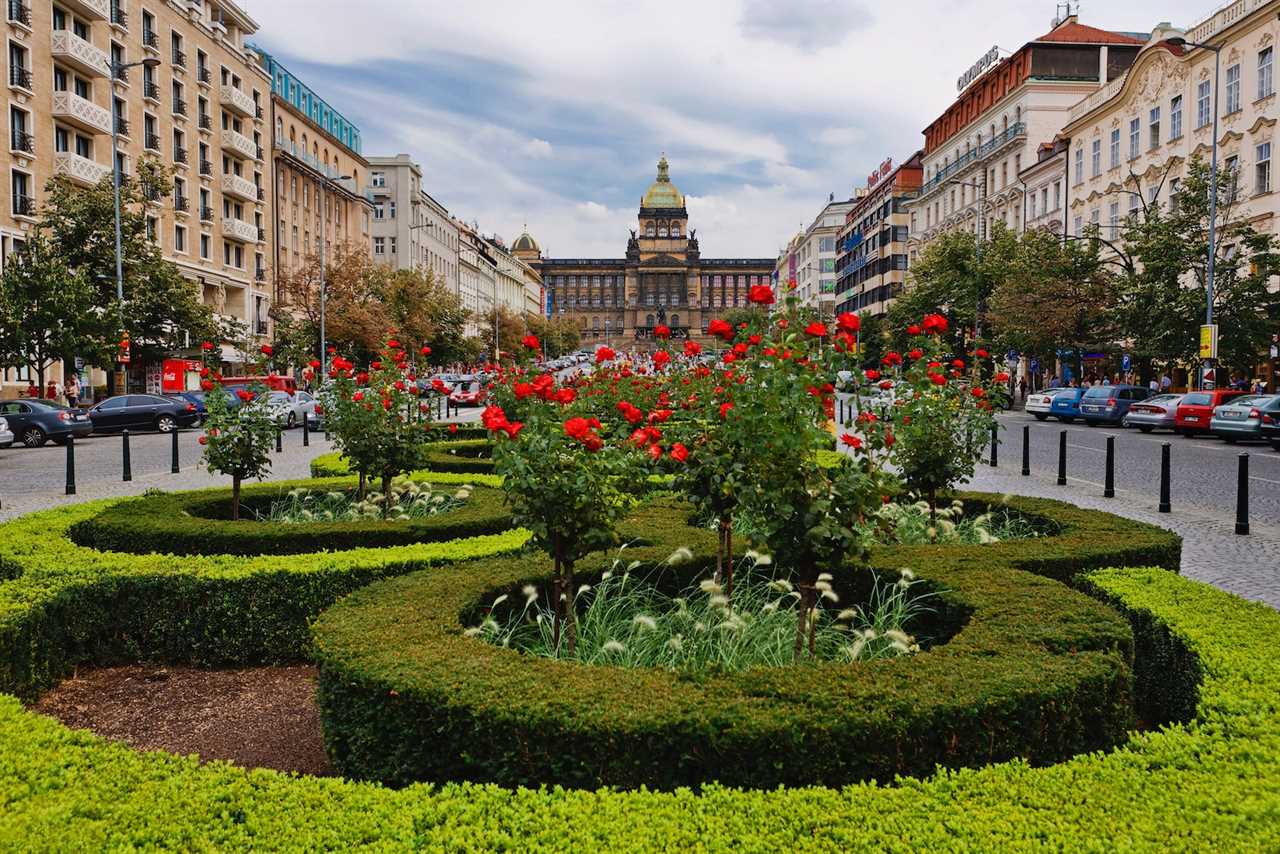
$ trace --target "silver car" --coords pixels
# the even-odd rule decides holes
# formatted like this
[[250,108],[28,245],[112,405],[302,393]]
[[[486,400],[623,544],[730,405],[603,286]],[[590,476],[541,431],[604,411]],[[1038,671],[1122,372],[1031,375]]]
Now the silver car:
[[0,449],[5,449],[11,447],[15,440],[15,435],[10,429],[7,420],[0,416]]
[[1175,419],[1178,406],[1184,396],[1180,394],[1160,394],[1132,404],[1122,419],[1122,425],[1126,427],[1135,427],[1146,434],[1158,429],[1175,430]]
[[1039,421],[1045,421],[1049,416],[1053,399],[1056,395],[1073,390],[1068,388],[1054,388],[1032,393],[1027,396],[1024,407],[1026,413],[1032,415]]
[[1233,443],[1239,440],[1260,440],[1262,419],[1264,411],[1270,413],[1277,410],[1280,396],[1272,395],[1250,396],[1235,398],[1215,408],[1210,423],[1210,432],[1228,443]]
[[288,430],[301,425],[303,421],[311,417],[316,405],[316,399],[308,392],[300,390],[292,396],[283,391],[271,391],[270,396],[270,405],[278,421]]

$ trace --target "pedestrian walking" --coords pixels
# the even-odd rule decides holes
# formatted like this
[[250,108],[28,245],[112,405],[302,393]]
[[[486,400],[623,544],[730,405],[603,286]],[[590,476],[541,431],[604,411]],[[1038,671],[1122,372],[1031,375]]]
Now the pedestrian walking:
[[75,377],[70,377],[66,379],[64,386],[64,393],[68,406],[73,409],[78,408],[79,400],[79,384]]
[[1160,387],[1161,392],[1166,393],[1170,390],[1172,383],[1172,378],[1166,373],[1161,376]]
[[49,380],[46,387],[45,394],[45,399],[52,401],[57,401],[59,394],[58,386],[56,382],[52,380]]
[[1148,385],[1150,391],[1154,394],[1159,391],[1159,382],[1154,376],[1150,381]]

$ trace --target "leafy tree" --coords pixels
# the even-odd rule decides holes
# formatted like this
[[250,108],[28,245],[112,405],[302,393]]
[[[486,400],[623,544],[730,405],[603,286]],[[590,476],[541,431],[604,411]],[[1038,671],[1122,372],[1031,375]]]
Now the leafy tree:
[[579,349],[582,344],[579,327],[570,319],[562,317],[547,318],[537,315],[526,317],[526,324],[531,334],[536,335],[543,344],[547,358],[556,358]]
[[498,333],[498,347],[503,354],[516,354],[521,352],[521,340],[529,331],[526,325],[524,316],[513,311],[504,306],[499,306],[496,313],[488,312],[483,320],[480,332],[480,339],[484,342],[485,348],[481,354],[481,358],[492,359],[494,354],[495,320]]
[[319,351],[321,283],[325,283],[326,334],[329,345],[359,361],[365,361],[376,353],[393,324],[378,283],[383,273],[363,248],[341,244],[332,252],[322,270],[318,255],[310,255],[295,269],[277,272],[277,300],[272,312],[284,344],[283,349],[296,364],[306,363],[299,356],[304,352],[312,359]]
[[[249,389],[237,389],[238,405],[232,403],[230,393],[222,384],[217,369],[219,358],[213,343],[207,342],[202,345],[206,365],[201,372],[207,413],[203,435],[198,439],[204,447],[203,459],[209,470],[232,477],[231,520],[239,521],[241,488],[244,479],[265,477],[271,466],[270,450],[278,428],[275,415],[270,405],[270,389],[258,382]],[[265,348],[262,355],[270,357],[270,348]],[[265,368],[265,361],[258,367]]]
[[85,352],[83,342],[91,339],[98,332],[98,323],[93,313],[94,289],[82,271],[68,268],[59,257],[44,232],[38,229],[18,251],[11,255],[0,281],[0,364],[27,366],[37,375],[39,388],[44,388],[46,370],[57,362],[66,362]]

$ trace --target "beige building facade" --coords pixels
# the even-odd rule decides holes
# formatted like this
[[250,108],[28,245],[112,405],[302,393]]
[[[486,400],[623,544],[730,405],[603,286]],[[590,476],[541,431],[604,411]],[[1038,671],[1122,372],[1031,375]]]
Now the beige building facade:
[[[16,0],[6,3],[8,141],[3,172],[7,192],[0,208],[0,260],[22,243],[36,223],[46,182],[55,175],[88,187],[112,176],[112,125],[118,130],[118,160],[123,174],[133,174],[142,158],[154,158],[174,173],[172,193],[147,207],[152,237],[217,315],[243,323],[254,336],[268,336],[271,294],[266,275],[270,246],[271,199],[264,191],[268,167],[263,152],[271,86],[245,41],[258,27],[235,3],[143,0]],[[129,389],[159,391],[159,366],[133,365],[129,372]],[[23,371],[11,369],[0,374],[0,395],[11,395],[28,383]],[[158,67],[118,67],[146,59],[158,59]],[[243,357],[227,346],[223,360],[233,363]],[[80,379],[85,386],[103,381],[84,372]],[[52,379],[61,380],[60,367],[53,368]]]
[[793,280],[797,283],[794,293],[801,304],[815,309],[822,317],[833,317],[836,303],[836,284],[837,236],[844,224],[846,216],[856,203],[854,199],[837,201],[832,197],[804,231],[797,234],[780,254],[775,269],[775,277],[778,282],[788,284]]
[[874,316],[883,316],[895,297],[903,291],[909,262],[908,249],[911,216],[906,207],[918,194],[921,183],[921,152],[916,152],[903,163],[895,165],[891,160],[884,161],[879,169],[871,175],[847,213],[837,237],[836,286],[836,312],[869,313]]
[[370,177],[369,188],[373,198],[372,253],[375,259],[399,269],[417,269],[429,271],[450,290],[460,294],[459,263],[459,228],[447,210],[423,188],[422,169],[406,154],[369,158]]

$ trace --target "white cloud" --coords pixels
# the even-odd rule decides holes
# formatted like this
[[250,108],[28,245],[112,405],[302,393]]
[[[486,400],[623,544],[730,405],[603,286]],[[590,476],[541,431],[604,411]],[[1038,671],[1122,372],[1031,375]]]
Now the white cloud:
[[529,140],[523,147],[524,153],[530,157],[537,158],[547,158],[552,156],[553,151],[553,147],[550,142],[542,139],[535,138]]

